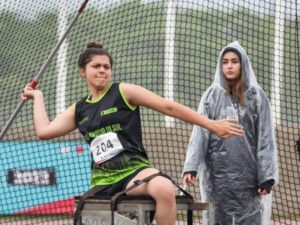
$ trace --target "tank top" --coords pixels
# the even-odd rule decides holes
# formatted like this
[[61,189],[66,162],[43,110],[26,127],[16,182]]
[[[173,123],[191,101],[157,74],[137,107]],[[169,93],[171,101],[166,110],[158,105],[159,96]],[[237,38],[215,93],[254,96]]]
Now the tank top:
[[[113,134],[122,148],[119,153],[106,161],[100,163],[96,163],[92,159],[92,172],[91,185],[109,185],[117,182],[132,174],[138,169],[145,167],[151,167],[149,160],[142,142],[142,131],[141,126],[140,111],[138,106],[130,105],[122,91],[120,83],[112,83],[107,87],[102,96],[95,100],[90,100],[90,96],[83,98],[75,104],[75,118],[78,129],[85,139],[90,145],[93,144],[93,140],[104,137],[108,135]],[[107,141],[109,148],[111,143]],[[95,159],[94,155],[90,156]]]

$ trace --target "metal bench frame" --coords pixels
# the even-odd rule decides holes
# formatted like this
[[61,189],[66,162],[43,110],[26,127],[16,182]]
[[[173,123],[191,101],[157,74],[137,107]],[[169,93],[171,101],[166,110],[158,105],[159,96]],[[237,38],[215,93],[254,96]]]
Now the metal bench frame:
[[[115,213],[130,215],[131,218],[135,218],[137,222],[137,225],[151,225],[151,213],[153,214],[155,210],[156,205],[155,200],[148,196],[126,196],[126,195],[119,198],[116,204],[116,209]],[[214,207],[212,203],[204,203],[196,202],[192,199],[185,196],[176,196],[176,200],[177,210],[186,210],[187,214],[187,225],[193,225],[193,210],[208,210],[208,225],[215,225],[214,212]],[[89,217],[95,218],[106,211],[111,213],[111,200],[105,197],[101,198],[97,197],[91,197],[86,199],[82,212],[82,219]],[[95,224],[84,224],[87,225],[97,225]],[[108,217],[110,217],[110,213],[107,213]],[[79,200],[75,198],[76,202]]]

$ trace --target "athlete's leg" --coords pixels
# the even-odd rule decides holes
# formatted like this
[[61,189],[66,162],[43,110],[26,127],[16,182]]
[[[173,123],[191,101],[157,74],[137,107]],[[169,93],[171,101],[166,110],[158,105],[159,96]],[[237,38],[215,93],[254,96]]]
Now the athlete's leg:
[[[173,184],[170,180],[164,177],[160,176],[156,176],[148,182],[144,183],[128,192],[128,195],[149,195],[156,200],[156,212],[155,217],[157,225],[175,225],[177,212],[176,208],[175,191]],[[153,168],[147,168],[138,173],[128,184],[127,187],[133,185],[134,180],[140,180],[150,175],[159,172]]]

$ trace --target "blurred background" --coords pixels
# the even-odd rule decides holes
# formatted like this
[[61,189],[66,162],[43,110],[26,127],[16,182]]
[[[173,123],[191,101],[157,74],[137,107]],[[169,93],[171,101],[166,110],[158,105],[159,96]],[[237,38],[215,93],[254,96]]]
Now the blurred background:
[[[89,41],[101,43],[108,48],[114,60],[113,73],[113,80],[138,84],[158,94],[186,105],[196,110],[201,96],[213,79],[219,52],[226,44],[237,40],[246,50],[249,56],[259,83],[270,99],[274,113],[280,172],[280,182],[273,192],[273,204],[272,219],[274,224],[300,224],[300,83],[299,28],[300,2],[296,0],[235,0],[231,1],[209,0],[175,0],[171,1],[155,0],[90,0],[86,7],[50,64],[38,87],[44,92],[46,107],[51,119],[66,108],[88,94],[85,83],[78,73],[77,62],[78,57]],[[90,159],[88,146],[77,131],[61,138],[50,141],[38,141],[35,135],[32,118],[32,104],[27,102],[0,143],[0,223],[10,225],[22,220],[27,224],[71,224],[74,207],[74,197],[89,189],[90,171]],[[82,2],[78,0],[8,0],[0,2],[0,130],[5,125],[20,99],[19,96],[24,86],[34,78],[76,14]],[[192,125],[162,115],[154,111],[142,108],[143,140],[150,158],[155,166],[170,175],[181,184],[181,174]],[[201,202],[198,185],[188,189],[197,200]],[[179,212],[177,224],[185,224],[185,216]],[[201,212],[195,214],[196,222],[201,222]]]

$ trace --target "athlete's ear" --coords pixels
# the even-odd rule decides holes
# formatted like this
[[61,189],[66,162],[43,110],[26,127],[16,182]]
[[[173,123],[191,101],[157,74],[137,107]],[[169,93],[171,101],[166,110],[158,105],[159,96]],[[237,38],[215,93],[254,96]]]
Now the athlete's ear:
[[81,77],[85,78],[85,68],[81,68],[80,67],[79,72],[81,76]]

